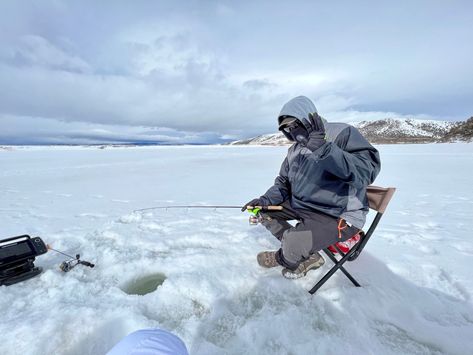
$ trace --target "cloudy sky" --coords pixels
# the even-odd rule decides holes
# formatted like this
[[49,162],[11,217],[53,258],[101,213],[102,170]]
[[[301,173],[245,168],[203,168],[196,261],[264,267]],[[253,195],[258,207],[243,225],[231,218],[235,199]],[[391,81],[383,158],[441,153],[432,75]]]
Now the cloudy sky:
[[142,1],[31,1],[1,0],[0,7],[0,144],[47,143],[147,142],[203,143],[218,142],[276,131],[276,117],[282,105],[293,96],[305,95],[313,99],[320,113],[329,120],[349,121],[390,117],[406,117],[451,120],[463,120],[473,115],[473,1],[438,0],[414,1]]

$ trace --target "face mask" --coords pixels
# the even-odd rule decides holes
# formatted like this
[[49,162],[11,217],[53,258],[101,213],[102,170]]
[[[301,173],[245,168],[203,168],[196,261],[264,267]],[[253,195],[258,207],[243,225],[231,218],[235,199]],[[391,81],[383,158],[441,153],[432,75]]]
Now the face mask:
[[309,134],[306,128],[301,124],[297,121],[293,123],[282,128],[281,129],[286,137],[291,141],[295,141],[305,146],[308,142]]

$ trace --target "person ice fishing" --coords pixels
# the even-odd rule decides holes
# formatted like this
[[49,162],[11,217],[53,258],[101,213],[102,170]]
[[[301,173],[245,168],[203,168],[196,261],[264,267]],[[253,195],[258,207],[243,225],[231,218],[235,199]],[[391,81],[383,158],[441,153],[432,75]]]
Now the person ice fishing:
[[[242,212],[250,206],[282,205],[282,211],[271,211],[259,212],[263,224],[281,243],[281,248],[276,251],[262,251],[257,256],[257,261],[260,266],[267,268],[282,266],[282,273],[284,277],[292,279],[303,277],[310,270],[319,268],[325,262],[319,251],[339,241],[345,241],[355,235],[363,228],[368,210],[366,187],[374,181],[380,170],[381,165],[378,151],[367,141],[355,127],[344,123],[329,123],[319,115],[313,102],[308,97],[298,96],[286,103],[282,108],[278,118],[279,129],[293,144],[289,149],[273,185],[261,196],[250,201],[242,207]],[[296,220],[297,224],[293,227],[287,220]]]

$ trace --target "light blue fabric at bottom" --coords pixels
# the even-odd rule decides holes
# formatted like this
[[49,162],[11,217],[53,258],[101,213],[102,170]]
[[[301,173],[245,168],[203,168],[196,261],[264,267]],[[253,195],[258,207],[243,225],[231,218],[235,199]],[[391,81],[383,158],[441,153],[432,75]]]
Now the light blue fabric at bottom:
[[155,328],[156,329],[145,329],[136,331],[128,335],[113,347],[106,355],[184,355],[188,355],[188,352],[184,343],[179,337],[167,331]]

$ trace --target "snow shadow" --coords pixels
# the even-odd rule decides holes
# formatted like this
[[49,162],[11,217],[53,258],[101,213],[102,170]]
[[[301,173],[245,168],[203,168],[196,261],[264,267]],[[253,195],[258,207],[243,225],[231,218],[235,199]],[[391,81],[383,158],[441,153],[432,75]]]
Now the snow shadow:
[[295,281],[283,279],[279,270],[258,270],[259,275],[252,288],[243,288],[231,295],[227,295],[216,300],[202,319],[192,341],[188,346],[192,354],[339,354],[344,352],[374,354],[465,354],[473,350],[473,307],[470,303],[435,290],[420,286],[394,273],[380,260],[365,252],[357,261],[345,265],[363,286],[356,289],[340,271],[313,296],[307,292],[331,265],[328,261],[322,271],[312,271],[307,278]]
[[88,354],[104,354],[108,351],[123,338],[123,334],[129,334],[129,321],[123,316],[116,316],[104,322],[99,326],[93,329],[93,334],[86,334],[78,341],[76,345],[62,353],[65,355]]

